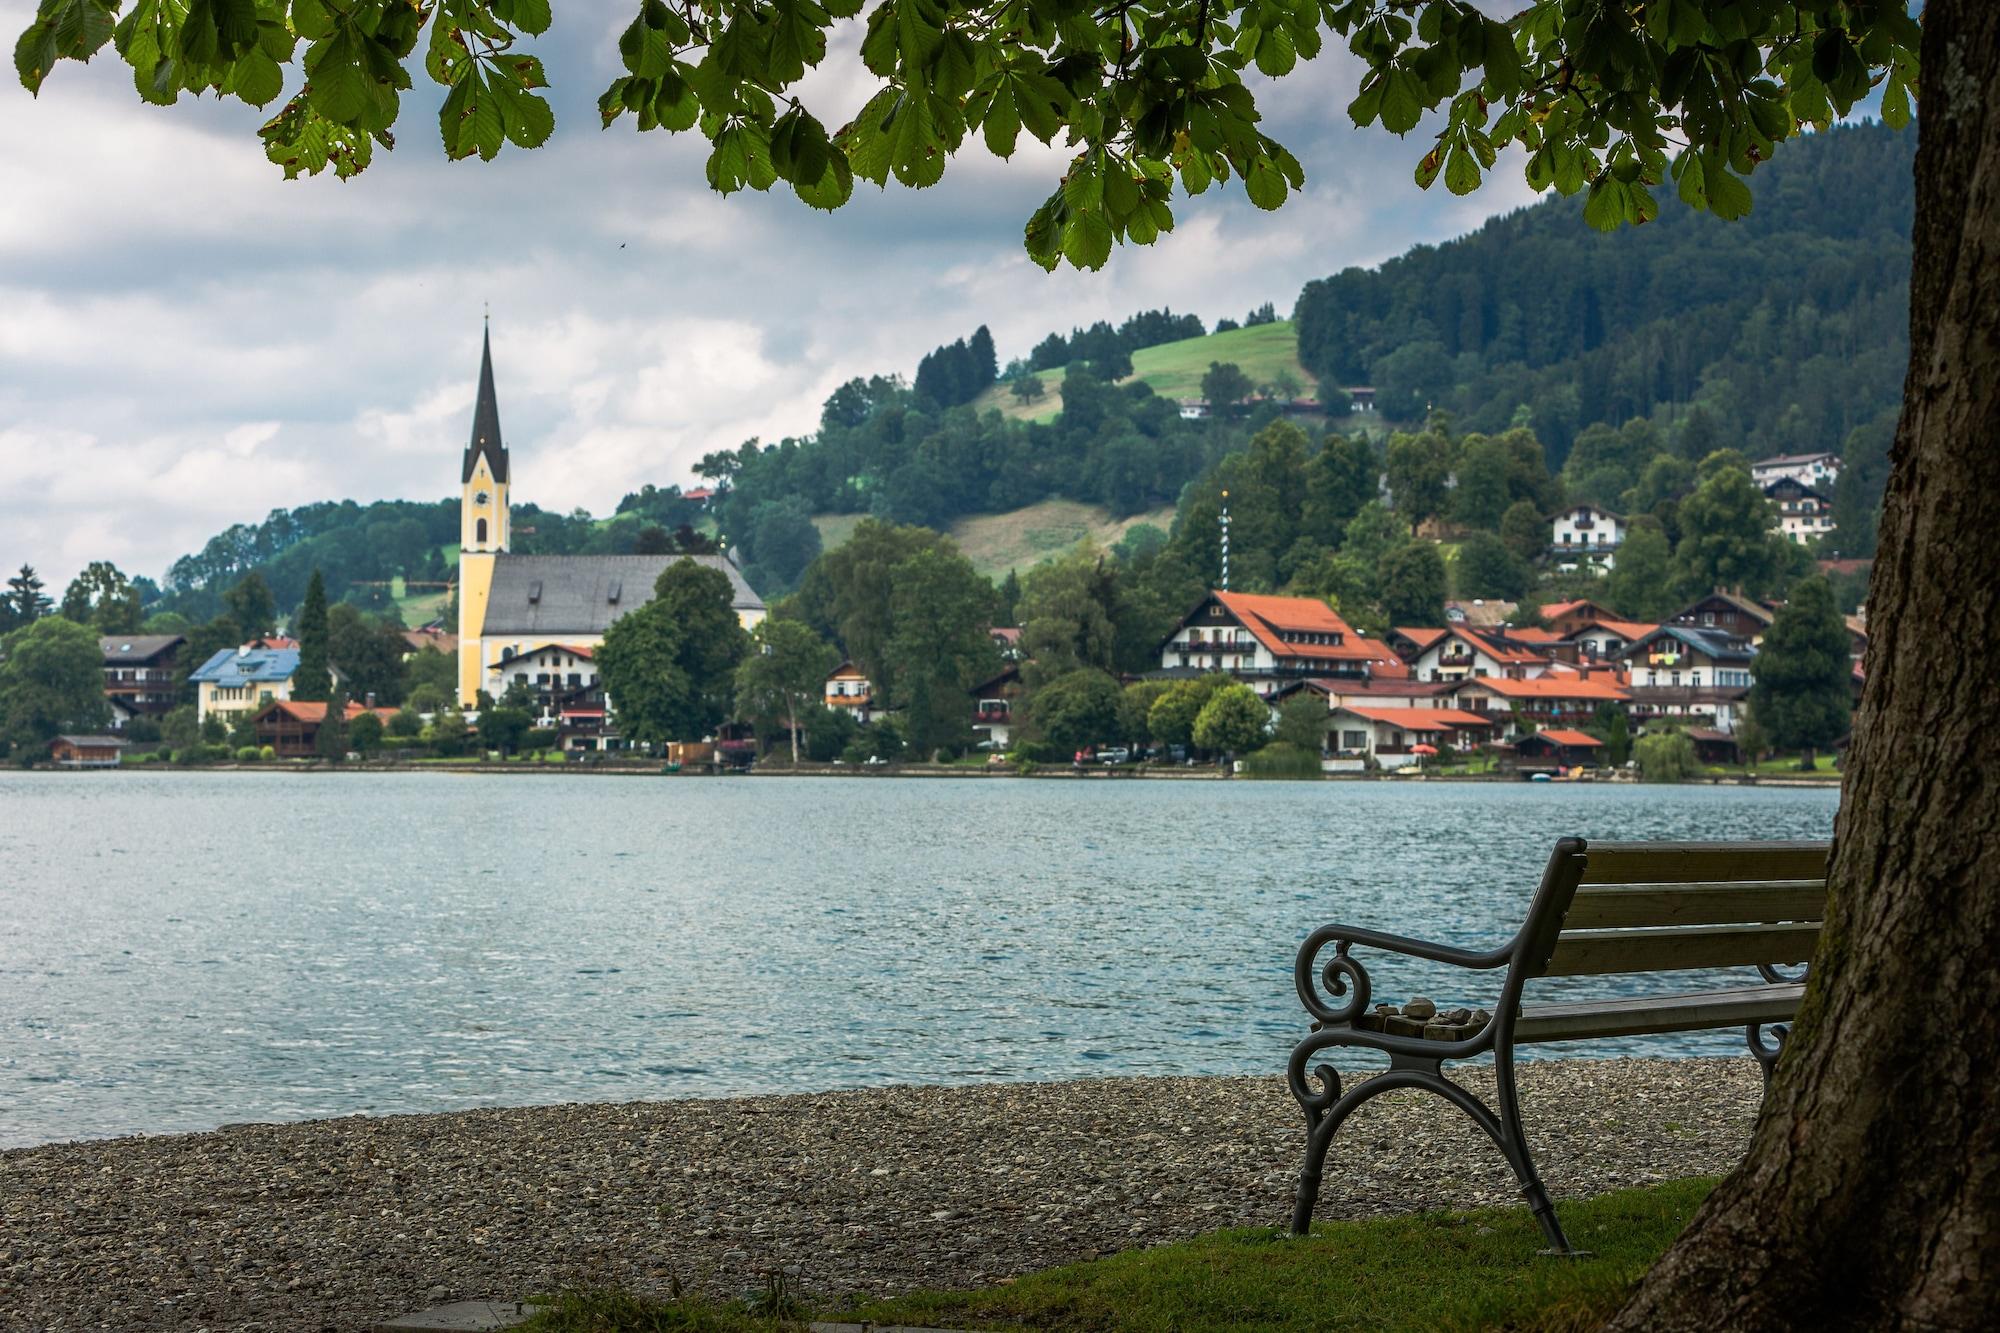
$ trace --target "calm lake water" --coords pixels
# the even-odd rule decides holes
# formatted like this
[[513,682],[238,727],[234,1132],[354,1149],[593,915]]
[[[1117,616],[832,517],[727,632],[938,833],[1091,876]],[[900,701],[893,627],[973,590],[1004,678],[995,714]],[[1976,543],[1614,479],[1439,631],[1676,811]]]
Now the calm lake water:
[[[1835,791],[1689,787],[770,779],[692,780],[431,774],[38,774],[0,773],[0,1146],[354,1113],[824,1089],[865,1084],[1078,1078],[1097,1075],[1273,1073],[1307,1026],[1289,979],[1295,944],[1322,921],[1351,920],[1467,945],[1496,943],[1515,928],[1554,838],[1830,837]],[[1498,978],[1385,959],[1373,972],[1376,997],[1491,1005]],[[1742,1050],[1740,1033],[1630,1041],[1624,1050],[1687,1054]]]

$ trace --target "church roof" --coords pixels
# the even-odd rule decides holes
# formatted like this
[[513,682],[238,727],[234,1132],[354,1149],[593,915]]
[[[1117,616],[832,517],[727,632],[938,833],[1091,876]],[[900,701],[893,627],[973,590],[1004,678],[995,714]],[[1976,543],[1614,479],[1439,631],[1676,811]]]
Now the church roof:
[[496,482],[505,483],[508,479],[508,457],[501,434],[490,350],[490,331],[483,336],[481,369],[471,434],[463,459],[462,483],[471,481],[479,454],[486,454],[490,472]]
[[483,636],[522,635],[556,638],[566,635],[600,635],[621,615],[651,601],[658,577],[680,558],[723,571],[729,577],[733,592],[732,606],[739,611],[762,611],[764,604],[732,563],[718,555],[685,556],[680,554],[539,556],[503,554],[497,556],[482,630]]

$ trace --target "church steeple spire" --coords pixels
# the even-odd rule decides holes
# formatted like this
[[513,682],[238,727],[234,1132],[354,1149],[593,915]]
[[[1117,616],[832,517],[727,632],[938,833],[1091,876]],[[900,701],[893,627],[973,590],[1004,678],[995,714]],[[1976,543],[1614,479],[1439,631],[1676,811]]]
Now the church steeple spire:
[[488,469],[494,481],[504,483],[508,481],[508,456],[501,433],[491,356],[490,328],[483,334],[481,369],[470,438],[463,457],[462,483],[472,481],[477,460],[482,454],[486,457]]

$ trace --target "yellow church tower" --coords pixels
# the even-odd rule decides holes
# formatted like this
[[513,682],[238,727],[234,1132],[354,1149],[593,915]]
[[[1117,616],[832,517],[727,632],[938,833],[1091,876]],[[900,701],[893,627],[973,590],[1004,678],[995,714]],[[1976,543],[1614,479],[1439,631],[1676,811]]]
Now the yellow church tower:
[[471,435],[463,456],[460,553],[458,564],[458,691],[461,707],[473,707],[481,684],[484,659],[482,635],[497,558],[508,549],[510,536],[509,478],[508,454],[501,436],[488,331],[483,337],[482,360]]

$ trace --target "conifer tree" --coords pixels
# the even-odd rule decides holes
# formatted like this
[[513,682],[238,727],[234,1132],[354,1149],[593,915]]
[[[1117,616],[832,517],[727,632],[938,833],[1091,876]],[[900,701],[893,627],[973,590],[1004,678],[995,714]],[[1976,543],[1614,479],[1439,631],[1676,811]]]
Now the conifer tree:
[[329,628],[326,595],[321,572],[315,567],[299,612],[295,636],[299,643],[299,663],[292,685],[292,698],[304,701],[327,700],[331,695],[330,663],[328,654]]

